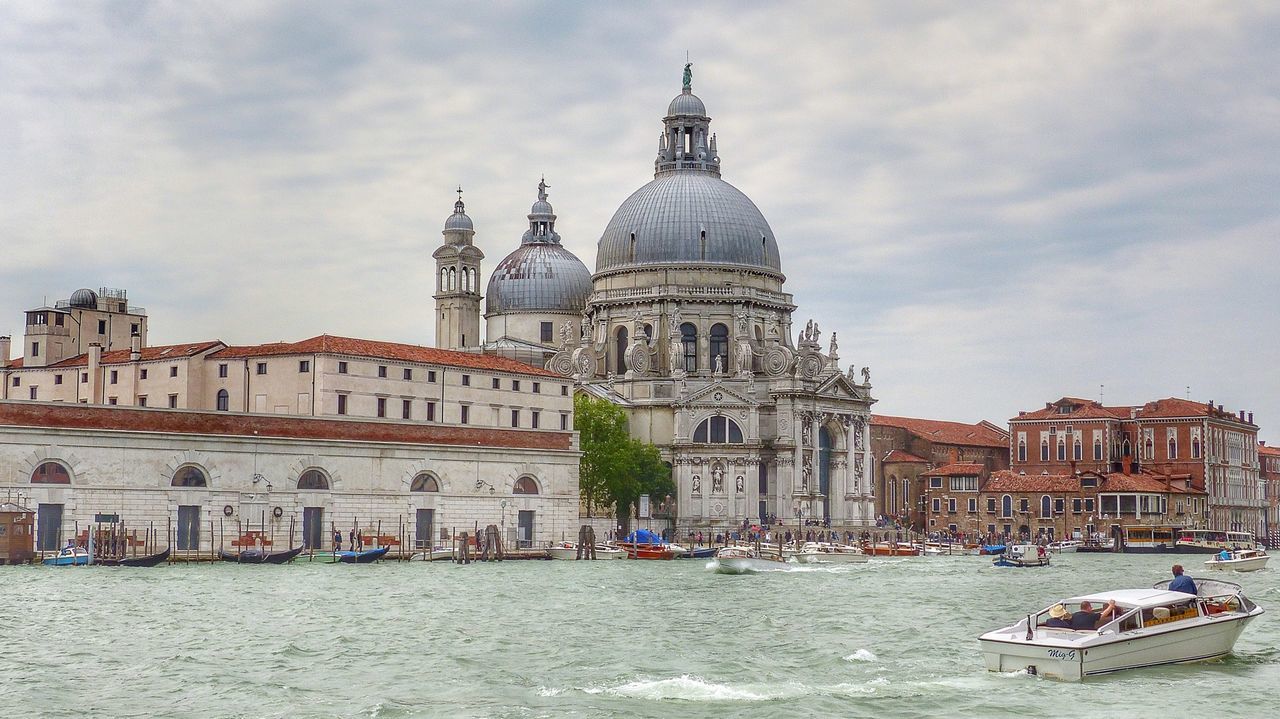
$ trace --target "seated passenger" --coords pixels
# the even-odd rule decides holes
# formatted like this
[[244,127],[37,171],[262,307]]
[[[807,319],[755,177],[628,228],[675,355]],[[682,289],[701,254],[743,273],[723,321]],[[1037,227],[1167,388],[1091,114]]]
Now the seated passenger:
[[1218,554],[1218,559],[1221,561],[1227,561],[1231,559],[1231,554],[1228,550],[1224,549]]
[[1050,618],[1045,622],[1044,626],[1054,628],[1063,628],[1068,629],[1072,628],[1071,615],[1062,604],[1056,604],[1049,609]]
[[1070,628],[1081,630],[1093,630],[1098,626],[1114,618],[1117,610],[1114,600],[1109,600],[1101,613],[1092,611],[1092,604],[1087,600],[1081,602],[1080,609],[1070,617]]
[[1173,579],[1168,588],[1169,591],[1181,592],[1195,595],[1199,593],[1193,579],[1183,575],[1183,568],[1179,563],[1172,566],[1172,572],[1175,578]]

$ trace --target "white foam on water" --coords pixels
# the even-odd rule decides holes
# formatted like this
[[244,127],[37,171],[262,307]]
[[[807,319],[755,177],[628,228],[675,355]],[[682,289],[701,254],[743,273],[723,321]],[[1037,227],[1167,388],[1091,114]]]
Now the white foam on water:
[[537,690],[537,695],[543,697],[554,697],[559,696],[564,693],[564,689],[545,687],[540,686]]
[[603,693],[623,697],[657,700],[679,700],[701,702],[737,701],[742,702],[767,701],[803,695],[808,692],[802,687],[793,686],[785,687],[737,686],[712,682],[699,677],[685,674],[679,677],[664,679],[639,679],[613,687],[584,689],[589,694]]
[[878,657],[869,650],[860,648],[853,653],[843,657],[843,661],[854,662],[874,662],[878,661]]

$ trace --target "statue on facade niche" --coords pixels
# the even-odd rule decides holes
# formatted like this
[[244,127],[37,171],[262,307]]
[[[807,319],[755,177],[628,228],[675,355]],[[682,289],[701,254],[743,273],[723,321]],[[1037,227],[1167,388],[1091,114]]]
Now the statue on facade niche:
[[802,420],[802,446],[811,446],[811,427],[807,417],[803,417]]
[[806,455],[803,462],[802,473],[802,489],[806,492],[808,491],[810,484],[810,480],[813,469],[812,460],[810,456]]
[[673,375],[682,369],[681,362],[682,358],[680,345],[676,342],[676,338],[673,334],[669,339],[668,346],[668,359],[670,371]]
[[682,322],[682,315],[678,305],[677,305],[671,309],[670,318],[671,324],[670,331],[674,333]]
[[580,324],[581,334],[581,340],[583,344],[589,344],[592,339],[592,325],[589,315],[583,314]]
[[719,375],[723,374],[723,356],[718,354],[714,357],[713,372],[715,375]]
[[746,336],[748,329],[748,316],[745,309],[740,309],[736,315],[737,320],[738,334]]
[[739,374],[747,374],[751,372],[751,361],[753,352],[750,343],[746,339],[742,339],[737,343],[736,360],[737,370]]
[[744,478],[741,474],[736,477],[736,491],[739,495],[744,493]]
[[724,471],[718,466],[712,469],[712,482],[713,480],[712,490],[713,494],[723,493],[723,483]]
[[565,348],[570,344],[572,337],[572,324],[570,320],[565,320],[561,327],[560,332],[561,343]]
[[692,476],[692,494],[700,494],[700,476],[696,474]]

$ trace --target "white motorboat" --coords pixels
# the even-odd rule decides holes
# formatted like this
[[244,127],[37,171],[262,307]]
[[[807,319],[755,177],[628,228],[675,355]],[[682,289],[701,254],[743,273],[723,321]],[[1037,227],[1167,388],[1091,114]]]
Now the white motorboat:
[[411,555],[411,560],[434,561],[448,561],[453,559],[454,555],[454,551],[452,547],[442,546],[436,546],[428,550],[422,550]]
[[719,550],[711,563],[716,573],[729,574],[746,574],[773,571],[788,571],[791,567],[781,554],[765,549],[758,551],[756,549],[738,546],[730,546]]
[[687,556],[691,550],[675,543],[668,543],[667,545],[673,553],[673,558],[681,558]]
[[[578,543],[565,541],[557,543],[548,548],[547,552],[551,559],[558,560],[578,560]],[[623,550],[603,544],[595,544],[595,559],[600,560],[625,558],[626,554]],[[582,557],[590,560],[590,555]]]
[[1062,540],[1053,542],[1046,545],[1049,552],[1056,553],[1075,553],[1084,542],[1076,540]]
[[1003,553],[993,559],[993,565],[999,567],[1038,567],[1049,566],[1050,560],[1048,553],[1043,547],[1031,544],[1016,544],[1007,546]]
[[620,548],[599,542],[596,546],[596,557],[598,560],[613,559],[626,559],[626,552]]
[[801,564],[856,563],[868,562],[869,557],[858,548],[845,545],[809,542],[805,544],[791,555],[794,561]]
[[1240,586],[1230,582],[1195,578],[1198,595],[1169,591],[1167,580],[1150,589],[1127,589],[1075,597],[1058,602],[1070,612],[1086,600],[1100,610],[1109,601],[1114,601],[1118,611],[1099,628],[1080,630],[1047,626],[1052,607],[1047,607],[1005,628],[988,632],[978,637],[988,671],[1005,672],[1023,671],[1042,676],[1072,681],[1127,669],[1209,660],[1228,655],[1246,625],[1265,611],[1244,596]]
[[1210,569],[1231,570],[1243,572],[1256,571],[1264,568],[1269,558],[1265,551],[1257,549],[1248,549],[1231,552],[1224,549],[1225,559],[1221,554],[1205,562],[1205,566]]

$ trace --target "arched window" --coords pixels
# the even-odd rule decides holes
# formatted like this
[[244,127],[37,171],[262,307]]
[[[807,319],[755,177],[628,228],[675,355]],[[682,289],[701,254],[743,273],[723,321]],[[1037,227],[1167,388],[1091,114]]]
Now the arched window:
[[1047,440],[1042,440],[1041,445],[1041,461],[1045,462],[1049,461],[1049,446]]
[[415,476],[410,487],[410,492],[439,492],[439,483],[436,477],[429,473],[424,472]]
[[31,483],[36,484],[71,484],[69,471],[59,462],[47,461],[37,466],[31,476]]
[[207,475],[198,467],[191,465],[187,465],[178,469],[174,474],[171,482],[171,486],[178,487],[208,487]]
[[1025,441],[1019,441],[1018,446],[1018,461],[1023,462],[1027,461],[1027,449]]
[[1132,451],[1131,444],[1130,440],[1126,437],[1123,443],[1122,448],[1122,456],[1127,457],[1132,457]]
[[440,272],[440,276],[439,291],[443,292],[447,291],[448,287],[448,268],[441,268]]
[[1093,451],[1094,455],[1094,460],[1101,461],[1103,458],[1103,442],[1099,439],[1094,441],[1094,447]]
[[513,494],[538,495],[539,491],[536,481],[530,477],[525,476],[516,480],[513,487]]
[[615,372],[619,375],[625,374],[626,370],[625,357],[628,345],[628,332],[626,327],[619,327],[616,334],[616,345]]
[[448,281],[448,289],[451,291],[455,290],[457,285],[457,277],[456,268],[449,268]]
[[1057,457],[1058,461],[1066,461],[1066,448],[1065,441],[1059,438],[1057,445]]
[[710,331],[709,356],[709,367],[714,369],[716,365],[716,358],[720,357],[720,366],[722,370],[727,370],[728,366],[728,331],[726,325],[717,323],[711,327]]
[[696,372],[698,368],[697,355],[697,329],[695,325],[691,323],[684,323],[680,325],[681,342],[684,366],[684,371],[690,373]]
[[1199,458],[1201,455],[1201,444],[1199,438],[1193,438],[1192,443],[1192,458]]
[[903,509],[910,509],[910,486],[909,481],[906,477],[901,480],[901,497]]
[[694,443],[729,444],[738,444],[743,443],[743,435],[740,427],[735,421],[723,416],[714,416],[703,420],[696,428],[693,437]]
[[1076,440],[1073,445],[1073,459],[1079,461],[1077,460],[1082,460],[1082,443],[1078,440]]
[[297,486],[297,490],[329,490],[330,486],[328,478],[322,471],[315,469],[308,469],[301,474],[298,479]]
[[1177,459],[1177,441],[1175,437],[1170,437],[1168,440],[1168,459]]
[[229,392],[225,389],[221,389],[217,392],[216,399],[216,411],[229,411]]
[[1002,496],[1001,503],[1001,516],[1007,518],[1012,516],[1013,510],[1013,505],[1011,496],[1006,494]]
[[1052,502],[1050,496],[1046,495],[1042,495],[1040,503],[1040,516],[1043,518],[1048,518],[1052,516]]
[[897,479],[895,475],[890,475],[887,485],[886,499],[888,500],[885,506],[887,511],[892,511],[897,505],[896,499],[897,495]]

